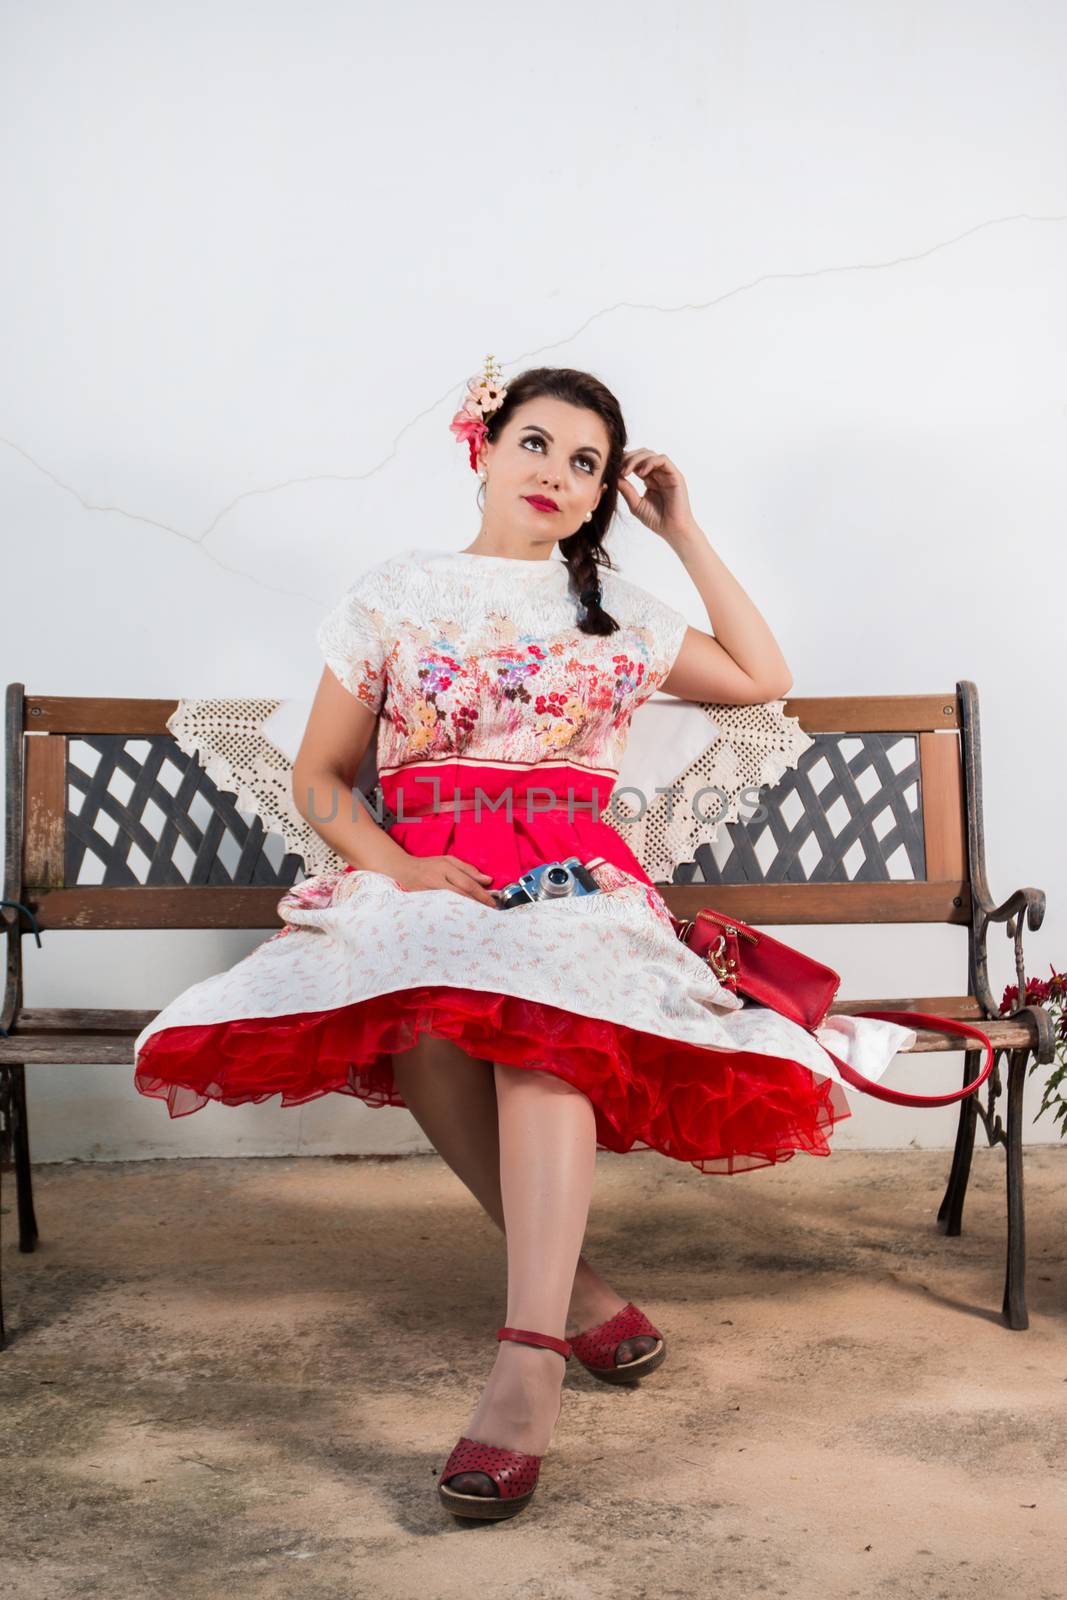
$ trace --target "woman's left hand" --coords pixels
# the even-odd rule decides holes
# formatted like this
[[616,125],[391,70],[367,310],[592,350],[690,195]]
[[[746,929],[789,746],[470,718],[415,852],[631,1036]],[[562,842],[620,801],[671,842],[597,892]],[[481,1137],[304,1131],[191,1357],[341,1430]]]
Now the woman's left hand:
[[[684,477],[679,468],[665,455],[645,450],[635,450],[624,454],[618,488],[633,515],[647,527],[670,544],[692,532],[695,522]],[[636,475],[646,486],[642,495],[626,480],[629,473]]]

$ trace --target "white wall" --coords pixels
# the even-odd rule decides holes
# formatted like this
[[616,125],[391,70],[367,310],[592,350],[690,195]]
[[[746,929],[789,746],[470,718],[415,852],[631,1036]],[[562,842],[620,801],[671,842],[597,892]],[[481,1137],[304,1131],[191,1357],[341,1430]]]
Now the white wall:
[[[391,548],[421,542],[459,550],[477,533],[476,481],[447,423],[488,350],[509,376],[532,363],[588,366],[619,393],[634,444],[667,452],[685,473],[700,524],[777,632],[801,694],[942,692],[968,676],[982,694],[989,871],[997,899],[1030,882],[1049,893],[1047,924],[1030,942],[1031,972],[1067,965],[1067,874],[1062,846],[1062,622],[1067,239],[1063,10],[1051,3],[687,4],[650,11],[631,2],[460,10],[433,5],[125,4],[9,10],[0,79],[3,220],[0,466],[7,599],[0,645],[4,676],[39,694],[310,695],[320,670],[312,631],[342,585]],[[334,1096],[299,1109],[210,1107],[179,1121],[133,1091],[131,1068],[34,1070],[30,1073],[34,1158],[426,1148],[410,1116]],[[247,952],[264,935],[92,933],[25,939],[27,1003],[153,1006]],[[845,970],[845,994],[952,993],[965,978],[961,930],[902,927],[780,931]],[[708,625],[681,564],[623,510],[613,544],[626,574]],[[837,1147],[949,1143],[955,1116],[862,1103],[837,1135]],[[954,1079],[959,1055],[895,1066],[899,1085]],[[1013,976],[999,932],[995,990]],[[1055,1138],[1048,1114],[1027,1136]]]

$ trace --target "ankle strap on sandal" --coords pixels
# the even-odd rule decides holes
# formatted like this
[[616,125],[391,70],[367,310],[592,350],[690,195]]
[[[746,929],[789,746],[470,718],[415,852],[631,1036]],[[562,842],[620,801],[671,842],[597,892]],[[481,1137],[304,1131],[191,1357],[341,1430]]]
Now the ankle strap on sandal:
[[568,1341],[544,1333],[504,1326],[498,1329],[496,1335],[498,1340],[511,1340],[552,1349],[569,1359],[571,1352],[571,1347]]

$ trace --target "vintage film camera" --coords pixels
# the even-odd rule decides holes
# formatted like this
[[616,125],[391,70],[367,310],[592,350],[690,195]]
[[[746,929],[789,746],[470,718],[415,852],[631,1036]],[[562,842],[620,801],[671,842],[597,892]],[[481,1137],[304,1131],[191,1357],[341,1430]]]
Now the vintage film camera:
[[575,855],[565,859],[545,863],[520,876],[518,880],[491,892],[497,900],[500,909],[506,909],[540,900],[545,900],[599,892],[599,886],[589,869]]

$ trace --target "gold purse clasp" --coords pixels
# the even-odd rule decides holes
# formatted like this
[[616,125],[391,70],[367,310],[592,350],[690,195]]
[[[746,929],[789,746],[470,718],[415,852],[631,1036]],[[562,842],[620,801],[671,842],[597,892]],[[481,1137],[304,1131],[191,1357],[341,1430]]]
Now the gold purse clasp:
[[731,984],[736,981],[731,969],[736,969],[736,963],[734,959],[725,955],[726,935],[720,935],[718,943],[707,951],[706,959],[719,981],[725,984]]

